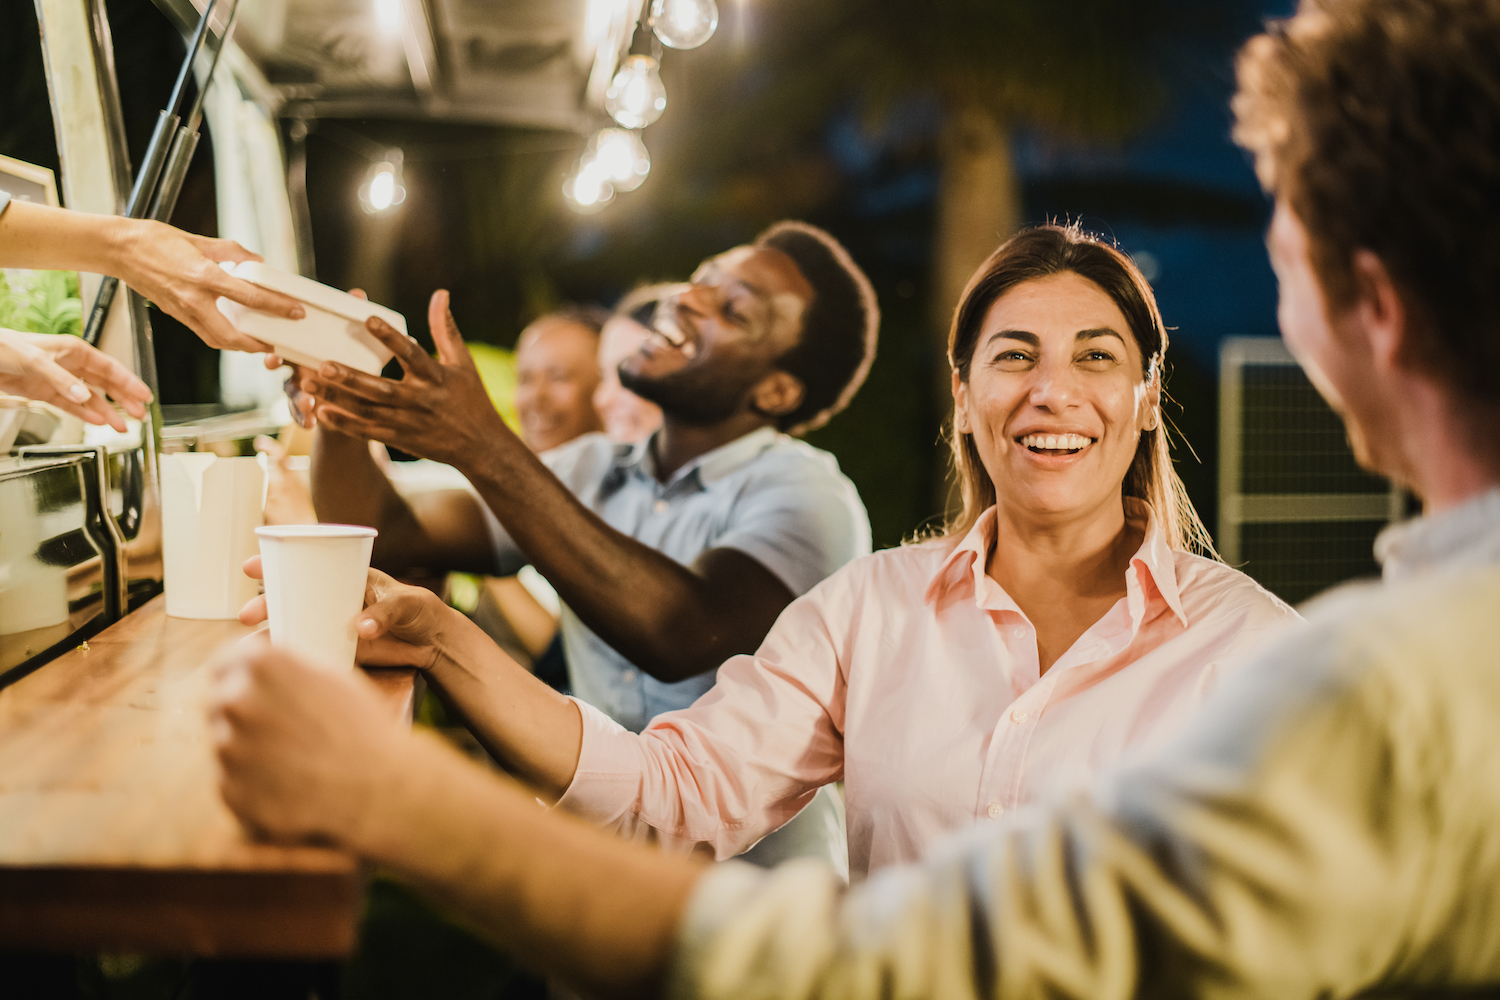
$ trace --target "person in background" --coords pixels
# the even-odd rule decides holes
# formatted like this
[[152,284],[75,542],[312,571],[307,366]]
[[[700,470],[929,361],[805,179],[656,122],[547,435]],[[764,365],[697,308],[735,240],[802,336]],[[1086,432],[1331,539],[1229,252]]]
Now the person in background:
[[[561,632],[572,692],[626,728],[637,732],[659,713],[688,706],[713,685],[718,666],[733,653],[754,651],[786,605],[871,546],[868,518],[855,490],[832,457],[794,438],[842,410],[864,379],[874,358],[879,307],[863,273],[831,235],[805,224],[786,222],[770,227],[752,243],[712,257],[659,309],[654,335],[619,366],[625,387],[662,407],[663,426],[646,441],[630,447],[593,433],[538,456],[504,426],[486,396],[447,308],[446,292],[435,294],[429,317],[440,358],[433,360],[387,327],[370,328],[395,349],[406,374],[398,383],[330,364],[300,374],[300,391],[313,402],[317,426],[311,485],[321,518],[377,527],[373,564],[399,575],[411,566],[505,575],[529,561],[556,590],[563,601]],[[369,439],[456,467],[473,487],[403,498],[369,458]],[[780,841],[790,850],[843,858],[844,839],[836,796],[824,792]]]
[[1307,608],[1309,626],[1268,646],[1219,693],[1182,739],[1087,790],[949,841],[915,865],[891,869],[850,890],[806,862],[768,873],[733,864],[710,868],[629,845],[537,808],[532,792],[478,772],[429,739],[393,728],[370,684],[355,673],[330,675],[265,645],[237,647],[224,662],[217,712],[225,799],[251,826],[287,839],[317,834],[396,871],[534,961],[599,994],[689,998],[1060,997],[1473,997],[1495,995],[1500,966],[1500,431],[1500,3],[1493,0],[1304,0],[1294,16],[1252,39],[1239,55],[1235,134],[1275,203],[1267,242],[1279,286],[1279,324],[1292,353],[1344,422],[1360,464],[1399,481],[1423,500],[1423,515],[1380,536],[1383,581],[1344,586]]
[[[12,200],[10,194],[0,190],[0,268],[74,270],[115,276],[190,328],[212,347],[257,352],[269,347],[238,332],[216,307],[222,295],[250,307],[298,319],[304,308],[293,299],[230,276],[217,263],[261,259],[234,242],[191,235],[159,222],[88,214]],[[131,416],[142,418],[151,395],[147,386],[123,365],[73,336],[29,334],[0,328],[0,391],[41,400],[95,425],[108,424],[123,432],[125,424],[105,400],[113,397]]]
[[583,435],[603,429],[592,399],[600,380],[597,358],[601,328],[610,314],[596,307],[568,306],[539,317],[522,331],[516,346],[517,383],[514,401],[525,445],[539,453],[556,448]]
[[603,423],[605,433],[614,441],[625,444],[635,444],[645,441],[662,423],[661,407],[625,388],[620,380],[619,367],[629,357],[637,352],[652,335],[652,321],[659,302],[672,285],[648,285],[634,290],[623,297],[601,330],[598,354],[600,381],[593,394],[593,404]]

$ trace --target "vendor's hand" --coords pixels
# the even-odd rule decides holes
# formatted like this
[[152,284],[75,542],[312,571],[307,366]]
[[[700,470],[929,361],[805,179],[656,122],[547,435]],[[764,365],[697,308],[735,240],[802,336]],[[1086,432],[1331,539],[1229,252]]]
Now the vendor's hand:
[[220,790],[227,805],[251,832],[279,840],[321,838],[338,843],[356,841],[383,784],[400,767],[402,742],[410,738],[368,679],[360,671],[335,671],[314,666],[287,652],[271,648],[266,636],[258,635],[222,650],[213,668],[214,681],[209,706],[211,731],[221,768]]
[[[449,607],[435,594],[425,588],[403,585],[379,570],[369,569],[364,597],[364,608],[355,624],[358,641],[356,661],[364,667],[414,667],[425,670],[434,666],[446,650],[456,645],[459,633],[478,628],[460,613]],[[267,620],[266,598],[262,595],[251,600],[240,612],[239,619],[245,625],[255,625]],[[243,572],[255,579],[263,579],[261,557],[257,555],[246,561]]]
[[119,275],[129,286],[192,329],[211,347],[261,353],[272,349],[267,345],[238,331],[218,309],[216,300],[221,296],[271,314],[296,319],[304,317],[305,309],[295,299],[234,277],[219,267],[219,262],[260,261],[260,257],[232,241],[192,235],[162,223],[145,220],[130,220],[122,245]]
[[316,373],[304,372],[300,387],[316,399],[319,425],[348,435],[383,442],[419,456],[465,469],[469,459],[492,449],[496,440],[510,433],[492,404],[450,312],[448,292],[440,290],[431,297],[428,319],[439,356],[435,359],[376,316],[367,320],[366,329],[393,351],[405,374],[400,381],[373,376],[334,362],[325,362]]
[[0,391],[45,402],[95,425],[108,424],[118,431],[125,432],[126,424],[106,400],[104,394],[111,396],[136,418],[145,418],[145,405],[152,399],[149,388],[122,364],[75,336],[26,333],[0,328]]

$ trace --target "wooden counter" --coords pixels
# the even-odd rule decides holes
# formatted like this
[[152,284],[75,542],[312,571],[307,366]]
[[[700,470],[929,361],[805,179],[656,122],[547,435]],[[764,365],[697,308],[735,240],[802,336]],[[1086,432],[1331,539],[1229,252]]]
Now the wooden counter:
[[[204,705],[209,681],[207,666],[213,650],[252,631],[236,622],[168,619],[161,596],[89,641],[0,692],[0,948],[308,958],[339,957],[352,950],[362,899],[363,872],[351,856],[317,847],[280,847],[250,842],[220,799]],[[415,694],[416,670],[384,670],[370,674],[389,697],[392,711],[411,715]]]

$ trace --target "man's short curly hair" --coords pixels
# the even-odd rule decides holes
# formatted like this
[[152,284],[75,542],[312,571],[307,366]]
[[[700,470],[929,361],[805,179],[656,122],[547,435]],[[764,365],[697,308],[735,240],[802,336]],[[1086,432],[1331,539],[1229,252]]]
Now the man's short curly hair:
[[796,436],[820,427],[847,405],[864,381],[875,358],[880,312],[870,281],[838,241],[824,230],[801,222],[783,221],[768,228],[755,239],[755,246],[769,246],[788,255],[815,291],[803,315],[799,343],[780,358],[776,366],[799,379],[804,387],[804,397],[796,409],[778,419],[778,428]]
[[1332,309],[1348,307],[1356,297],[1352,259],[1361,248],[1375,253],[1388,270],[1429,349],[1420,351],[1436,374],[1475,400],[1500,400],[1500,175],[1500,0],[1303,0],[1294,18],[1274,23],[1244,46],[1238,60],[1234,139],[1253,154],[1263,187],[1289,204],[1309,234],[1311,260]]

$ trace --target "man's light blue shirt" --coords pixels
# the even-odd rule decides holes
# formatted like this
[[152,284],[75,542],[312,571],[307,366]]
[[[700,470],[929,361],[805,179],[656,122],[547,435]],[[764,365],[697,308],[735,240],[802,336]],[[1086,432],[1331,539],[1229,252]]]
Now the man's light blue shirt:
[[[543,461],[580,500],[611,527],[687,566],[713,547],[737,549],[764,565],[797,597],[872,547],[868,517],[852,483],[840,472],[833,456],[767,427],[753,432],[689,462],[663,483],[656,476],[654,437],[639,446],[617,445],[602,434],[587,435],[542,455]],[[679,683],[664,683],[646,675],[591,631],[564,605],[559,626],[574,693],[635,732],[660,713],[687,707],[715,683],[714,669]],[[503,572],[514,572],[527,560],[486,505],[482,504]]]

